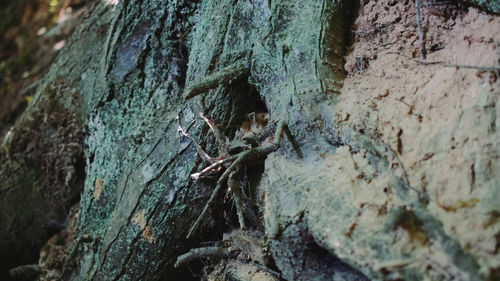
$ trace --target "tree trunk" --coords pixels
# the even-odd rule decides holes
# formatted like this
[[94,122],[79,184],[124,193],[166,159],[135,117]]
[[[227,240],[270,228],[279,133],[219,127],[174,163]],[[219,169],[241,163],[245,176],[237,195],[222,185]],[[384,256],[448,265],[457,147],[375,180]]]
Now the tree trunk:
[[[186,269],[175,271],[172,266],[178,256],[205,240],[218,240],[234,226],[222,224],[220,202],[210,213],[194,237],[185,239],[187,232],[205,204],[214,184],[211,180],[189,180],[191,174],[202,167],[195,148],[188,139],[179,138],[177,115],[182,125],[215,157],[217,153],[215,141],[198,115],[200,111],[222,127],[222,133],[231,139],[250,112],[269,112],[271,126],[279,120],[286,120],[296,137],[319,132],[305,130],[307,124],[317,123],[320,112],[311,111],[313,99],[328,105],[341,83],[344,34],[352,17],[352,8],[336,2],[313,1],[302,7],[305,3],[236,1],[205,1],[196,4],[189,1],[157,1],[141,2],[127,1],[117,6],[101,51],[99,69],[87,71],[82,83],[89,83],[88,91],[84,96],[86,107],[92,109],[87,118],[87,177],[81,201],[80,234],[88,234],[92,241],[80,246],[73,273],[68,270],[69,279],[114,280],[156,280],[162,277],[178,279],[186,276]],[[240,61],[248,64],[250,75],[225,86],[216,94],[212,90],[204,96],[187,101],[183,99],[183,88]],[[291,109],[288,103],[296,103]]]
[[[357,7],[352,1],[302,0],[264,1],[242,0],[162,0],[132,1],[99,1],[68,41],[37,90],[37,95],[5,145],[0,180],[19,189],[10,192],[2,185],[2,207],[1,258],[15,250],[7,246],[23,244],[27,249],[39,248],[50,233],[49,227],[63,220],[58,212],[68,208],[83,179],[76,171],[85,165],[85,180],[81,194],[77,238],[64,268],[63,280],[188,280],[194,278],[185,265],[175,268],[177,257],[210,241],[233,246],[243,239],[259,250],[239,246],[239,257],[223,250],[214,265],[196,262],[190,265],[200,272],[213,266],[220,276],[208,275],[212,279],[251,280],[243,271],[266,272],[268,279],[303,280],[357,280],[399,278],[418,281],[425,276],[421,268],[386,265],[393,261],[403,261],[410,253],[391,249],[394,232],[376,232],[373,241],[347,239],[353,234],[336,233],[331,218],[337,215],[344,224],[359,208],[331,196],[329,187],[334,183],[327,160],[348,150],[351,155],[365,154],[366,169],[387,176],[385,185],[390,185],[399,204],[386,208],[382,221],[389,230],[402,226],[423,233],[447,260],[444,264],[472,281],[483,277],[478,264],[445,230],[439,220],[427,208],[429,198],[411,186],[396,152],[375,135],[333,121],[344,77],[344,57]],[[212,177],[192,178],[206,166],[193,139],[213,158],[231,157],[237,150],[276,145],[272,149],[237,166],[227,181],[218,182],[227,165]],[[217,195],[191,236],[186,238],[218,184],[225,191],[243,183],[252,189],[244,219],[237,219],[238,199],[228,190],[225,198]],[[259,135],[251,141],[240,136],[263,112],[267,116]],[[39,227],[30,230],[27,219],[10,221],[23,203]],[[19,260],[2,259],[2,271],[33,259],[33,255]],[[34,151],[60,151],[55,158],[30,152],[29,138],[37,140]],[[48,187],[66,191],[62,198],[52,197]],[[283,137],[273,137],[278,124],[286,124]],[[21,242],[12,234],[23,231],[32,234]],[[61,171],[56,179],[43,172],[49,168]],[[46,132],[62,127],[69,128],[48,138]],[[359,223],[356,231],[369,232],[371,227]],[[217,138],[209,125],[214,123],[220,134]],[[68,143],[77,143],[73,149],[59,149]],[[364,260],[360,252],[370,252],[370,260]],[[331,176],[326,179],[315,175],[318,171]],[[248,230],[234,231],[247,222]],[[82,146],[84,150],[85,164],[81,161]],[[41,206],[28,207],[33,200]],[[66,159],[64,163],[54,162],[58,158]],[[43,192],[34,192],[41,185]],[[61,208],[49,208],[54,203]],[[31,132],[27,128],[41,128]],[[84,127],[84,138],[79,132]]]

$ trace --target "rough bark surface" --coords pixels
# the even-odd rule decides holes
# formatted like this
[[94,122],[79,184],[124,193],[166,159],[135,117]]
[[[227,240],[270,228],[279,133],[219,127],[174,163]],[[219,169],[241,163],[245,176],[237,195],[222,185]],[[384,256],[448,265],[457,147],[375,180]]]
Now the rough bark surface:
[[[89,234],[93,239],[88,247],[83,247],[72,279],[111,280],[125,280],[129,279],[154,280],[162,276],[173,276],[172,266],[177,256],[204,238],[218,239],[201,230],[197,237],[186,242],[184,236],[204,204],[212,182],[188,180],[190,174],[200,168],[195,148],[177,135],[177,114],[193,136],[209,146],[214,140],[203,136],[207,129],[196,111],[202,111],[210,118],[223,125],[224,133],[231,137],[247,113],[267,109],[272,116],[271,123],[287,117],[294,84],[298,91],[316,90],[320,99],[328,100],[340,83],[342,65],[327,61],[327,55],[340,62],[343,54],[343,30],[333,19],[333,14],[341,14],[341,4],[317,1],[304,8],[298,3],[273,3],[242,1],[205,1],[196,5],[191,2],[175,1],[152,1],[145,3],[130,1],[117,6],[101,59],[101,67],[93,86],[93,98],[86,98],[92,111],[88,117],[87,160],[87,178],[81,202],[80,233]],[[253,49],[249,82],[242,81],[216,95],[208,95],[202,104],[197,100],[183,102],[182,95],[183,84],[189,84],[242,59]],[[306,100],[304,106],[312,108],[310,97],[297,97],[297,110],[302,99]],[[314,122],[315,114],[302,109],[309,122]],[[312,18],[316,23],[313,31],[308,27]],[[265,107],[259,108],[259,99],[265,100]],[[302,121],[302,117],[297,120],[290,119],[290,125]],[[196,23],[191,34],[190,20]],[[294,82],[295,77],[300,77],[301,81]],[[331,69],[335,76],[327,75]]]

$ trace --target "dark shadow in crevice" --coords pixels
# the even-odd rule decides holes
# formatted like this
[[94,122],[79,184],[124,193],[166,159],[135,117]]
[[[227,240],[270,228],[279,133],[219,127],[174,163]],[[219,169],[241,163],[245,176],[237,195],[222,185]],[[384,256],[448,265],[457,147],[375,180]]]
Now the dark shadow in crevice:
[[270,251],[277,267],[285,280],[336,280],[351,279],[363,281],[370,280],[364,275],[344,262],[324,248],[317,244],[312,236],[308,231],[304,220],[290,225],[274,240],[269,241]]

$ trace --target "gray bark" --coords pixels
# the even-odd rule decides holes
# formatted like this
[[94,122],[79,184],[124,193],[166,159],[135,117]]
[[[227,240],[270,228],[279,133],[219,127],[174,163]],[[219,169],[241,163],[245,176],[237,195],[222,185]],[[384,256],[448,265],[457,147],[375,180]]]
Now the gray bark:
[[[74,280],[156,280],[162,277],[179,278],[186,273],[172,270],[176,258],[203,240],[218,240],[228,226],[218,226],[217,211],[213,210],[196,236],[186,241],[187,231],[202,209],[215,183],[209,180],[191,181],[189,175],[202,168],[194,146],[177,135],[177,114],[186,128],[213,155],[217,153],[215,141],[198,115],[199,110],[222,126],[223,133],[231,138],[247,113],[267,110],[270,114],[270,125],[287,118],[293,133],[299,137],[321,134],[318,129],[310,130],[305,128],[318,125],[320,115],[316,103],[329,104],[341,85],[344,32],[349,26],[348,8],[337,2],[310,1],[306,3],[253,1],[207,1],[197,4],[186,1],[153,1],[143,2],[127,1],[117,5],[100,57],[99,69],[84,72],[87,76],[83,82],[85,104],[92,110],[87,117],[87,177],[81,201],[80,234],[90,234],[92,242],[81,246],[73,270],[67,270],[67,277]],[[183,88],[235,63],[247,60],[251,51],[249,76],[220,89],[218,96],[212,92],[188,101],[183,100]],[[96,193],[97,179],[102,183],[102,192]]]

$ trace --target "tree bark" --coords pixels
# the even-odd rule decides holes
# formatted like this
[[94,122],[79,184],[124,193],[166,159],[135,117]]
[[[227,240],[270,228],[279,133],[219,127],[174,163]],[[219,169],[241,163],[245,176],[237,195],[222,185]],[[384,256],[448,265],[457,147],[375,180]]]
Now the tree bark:
[[[179,279],[187,274],[185,269],[174,270],[173,266],[178,256],[205,240],[220,240],[230,226],[220,225],[221,220],[214,216],[220,211],[213,211],[193,238],[186,240],[186,234],[204,206],[214,185],[210,180],[190,181],[190,175],[201,168],[194,146],[177,135],[177,115],[190,132],[212,155],[216,154],[216,144],[197,112],[202,112],[216,123],[221,124],[223,133],[231,139],[248,112],[270,112],[270,125],[280,120],[288,120],[292,133],[299,137],[309,134],[319,134],[318,130],[305,130],[307,124],[318,124],[320,114],[315,107],[315,102],[327,103],[333,99],[341,84],[345,34],[353,17],[352,8],[338,1],[279,2],[231,1],[208,1],[194,4],[190,1],[125,1],[113,8],[112,19],[100,50],[96,47],[90,50],[99,55],[99,64],[87,63],[99,67],[92,71],[82,71],[82,98],[87,109],[86,154],[87,162],[85,187],[82,195],[79,234],[89,234],[93,241],[79,247],[72,268],[67,269],[65,278],[76,280],[157,280],[163,277]],[[183,96],[184,88],[241,61],[248,64],[250,74],[222,86],[218,95],[211,91],[186,102]],[[83,23],[81,36],[92,31],[89,23]],[[77,47],[74,37],[67,50]],[[290,109],[289,103],[297,104]]]

